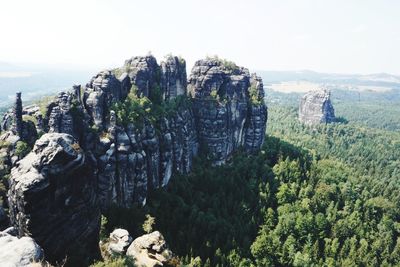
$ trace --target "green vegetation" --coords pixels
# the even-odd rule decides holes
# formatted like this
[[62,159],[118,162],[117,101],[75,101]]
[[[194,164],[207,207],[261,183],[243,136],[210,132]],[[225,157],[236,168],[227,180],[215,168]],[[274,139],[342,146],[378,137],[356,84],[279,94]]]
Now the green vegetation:
[[220,97],[219,98],[218,91],[216,89],[212,89],[210,93],[211,100],[212,99],[218,101],[219,101]]
[[212,56],[207,56],[206,59],[209,60],[215,60],[221,64],[226,70],[233,71],[239,68],[238,67],[238,66],[233,62],[226,59],[220,58],[216,55]]
[[249,93],[250,101],[253,105],[261,105],[263,102],[263,100],[258,91],[256,86],[252,85],[251,85],[249,89]]
[[[337,90],[332,90],[332,100],[335,110],[336,117],[344,118],[351,124],[358,126],[393,131],[400,131],[400,105],[399,90],[395,90],[383,93],[370,92],[366,91],[364,92]],[[267,101],[270,106],[283,106],[297,110],[302,93],[285,93],[269,90],[267,92]]]
[[127,98],[123,102],[119,102],[115,103],[112,109],[116,112],[117,119],[117,123],[121,125],[126,126],[130,123],[134,123],[140,125],[144,124],[144,119],[147,118],[150,120],[154,119],[151,112],[152,110],[152,102],[146,97],[142,96],[138,96],[136,88],[133,86]]
[[153,226],[155,223],[155,218],[150,215],[151,214],[146,214],[146,219],[142,226],[145,233],[146,232],[147,234],[153,231]]
[[54,100],[54,96],[43,96],[45,97],[41,97],[36,103],[38,104],[40,111],[40,112],[44,118],[46,116],[47,108],[48,104],[52,101]]
[[296,110],[279,107],[269,108],[269,113],[270,117],[268,129],[269,133],[291,143],[309,150],[311,154],[317,155],[322,158],[334,158],[345,164],[351,166],[354,171],[353,175],[357,177],[357,183],[364,182],[368,184],[369,190],[369,194],[376,195],[382,195],[392,201],[398,206],[400,206],[400,183],[394,182],[400,178],[400,132],[395,132],[357,126],[357,124],[334,124],[322,125],[315,128],[311,128],[301,125],[296,118]]
[[142,127],[146,121],[152,124],[157,128],[161,118],[175,115],[176,111],[183,108],[187,108],[190,104],[190,99],[186,96],[182,95],[170,100],[166,101],[163,100],[160,88],[157,86],[150,90],[150,94],[149,98],[142,95],[138,95],[136,86],[132,86],[131,90],[127,98],[122,102],[115,103],[112,108],[116,113],[117,119],[117,123],[120,125],[126,126],[130,123],[135,123],[138,127]]
[[33,122],[36,126],[37,124],[37,120],[34,116],[28,115],[23,115],[23,121],[29,121]]
[[335,107],[336,115],[346,118],[349,122],[355,123],[361,126],[374,128],[393,131],[400,131],[400,102],[376,101],[369,101],[351,102],[337,101]]
[[91,267],[135,267],[134,261],[129,257],[113,257],[115,258],[111,258],[105,261],[99,261],[89,266]]
[[393,131],[365,127],[350,120],[348,124],[338,123],[309,127],[300,124],[297,119],[297,108],[288,105],[269,105],[268,137],[259,155],[247,156],[239,150],[228,165],[212,167],[206,159],[196,158],[192,174],[186,175],[175,175],[166,188],[152,192],[144,208],[112,208],[105,215],[108,221],[104,229],[111,231],[116,227],[127,228],[134,237],[144,233],[143,225],[147,214],[155,219],[154,229],[162,232],[170,246],[185,266],[400,266],[400,133]]
[[24,157],[29,153],[31,149],[27,143],[23,141],[18,141],[16,144],[15,153],[19,158],[23,158]]

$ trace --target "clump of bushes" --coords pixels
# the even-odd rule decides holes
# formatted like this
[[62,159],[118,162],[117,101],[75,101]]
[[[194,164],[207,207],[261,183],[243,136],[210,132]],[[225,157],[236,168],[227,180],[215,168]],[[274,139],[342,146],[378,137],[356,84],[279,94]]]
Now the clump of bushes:
[[19,158],[23,158],[24,157],[29,153],[31,149],[27,143],[23,141],[18,141],[16,144],[15,153]]
[[221,64],[224,68],[230,71],[235,71],[233,70],[238,69],[238,66],[232,61],[230,61],[226,59],[220,58],[216,55],[212,56],[207,56],[206,59],[211,60],[215,60]]
[[146,97],[142,95],[138,96],[136,88],[133,85],[127,98],[122,102],[118,102],[114,104],[112,108],[115,112],[117,117],[117,123],[120,125],[126,126],[130,123],[133,123],[141,125],[144,123],[144,119],[147,118],[151,120],[152,102]]
[[259,92],[256,86],[255,85],[251,85],[249,89],[249,95],[251,104],[256,105],[261,105],[263,100],[259,93]]

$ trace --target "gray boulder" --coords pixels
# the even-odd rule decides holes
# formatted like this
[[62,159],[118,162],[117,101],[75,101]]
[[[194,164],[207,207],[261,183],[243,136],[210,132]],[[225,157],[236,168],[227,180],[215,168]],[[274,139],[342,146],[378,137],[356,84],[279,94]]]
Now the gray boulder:
[[80,147],[71,135],[60,133],[47,133],[37,140],[33,149],[27,156],[18,162],[11,172],[10,187],[8,194],[9,209],[11,223],[17,230],[20,237],[28,235],[33,237],[36,241],[46,252],[47,259],[51,262],[61,261],[66,257],[72,262],[75,258],[92,259],[98,256],[98,247],[100,215],[96,194],[96,180],[92,167],[95,165]]
[[303,123],[308,125],[312,125],[324,123],[330,123],[335,121],[335,115],[333,106],[330,99],[330,91],[322,88],[322,89],[314,91],[310,91],[303,96],[300,103],[299,112],[299,120]]
[[37,243],[30,237],[24,237],[18,238],[9,234],[5,232],[0,232],[0,266],[29,266],[34,262],[38,262],[42,261],[44,256],[43,251]]
[[131,243],[132,241],[132,237],[130,236],[128,231],[124,229],[116,229],[111,233],[110,233],[108,245],[108,251],[111,255],[114,254],[118,254],[123,255],[125,254],[128,247]]
[[163,236],[160,232],[157,231],[141,236],[135,239],[129,247],[127,251],[126,255],[132,257],[135,261],[136,266],[145,266],[149,267],[158,266],[162,266],[170,260],[173,256],[171,250],[169,250]]

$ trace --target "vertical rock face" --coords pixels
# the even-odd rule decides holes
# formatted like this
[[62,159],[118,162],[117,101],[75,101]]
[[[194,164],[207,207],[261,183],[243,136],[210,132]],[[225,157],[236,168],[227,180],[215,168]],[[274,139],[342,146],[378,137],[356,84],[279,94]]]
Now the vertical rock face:
[[[102,116],[102,125],[107,125],[103,129],[105,134],[100,139],[95,153],[98,160],[99,194],[101,204],[104,209],[113,203],[122,206],[129,206],[135,203],[145,204],[148,190],[154,189],[167,184],[173,172],[177,171],[183,173],[189,172],[191,168],[193,155],[197,152],[197,140],[192,113],[190,107],[180,107],[172,114],[160,118],[158,134],[154,125],[145,119],[143,125],[129,124],[125,126],[116,125],[115,114],[112,110],[111,101],[104,104],[100,113],[110,114],[109,118]],[[114,72],[122,72],[119,79],[123,88],[127,84],[126,88],[137,88],[137,95],[151,95],[153,90],[158,90],[164,85],[165,90],[179,96],[181,90],[186,91],[186,87],[179,89],[180,85],[185,86],[186,82],[180,81],[186,76],[185,63],[174,56],[164,64],[165,70],[163,74],[164,82],[160,81],[160,69],[154,56],[136,57],[126,61],[124,66]],[[84,103],[87,107],[96,106],[89,103],[90,98],[84,98]],[[95,108],[88,108],[90,117],[95,118],[97,112],[89,112]],[[91,91],[94,86],[89,84],[87,90]]]
[[218,59],[207,59],[196,62],[188,82],[188,91],[192,95],[194,102],[193,106],[200,147],[206,151],[215,164],[222,164],[227,160],[234,150],[245,144],[246,149],[254,151],[260,148],[264,138],[259,136],[260,132],[264,133],[267,116],[265,104],[262,99],[263,96],[261,79],[257,77],[253,82],[255,87],[256,93],[253,100],[250,97],[250,75],[248,70],[237,66],[230,62],[225,62]]
[[22,114],[22,107],[21,92],[17,92],[19,93],[16,93],[16,99],[14,107],[14,111],[15,119],[14,117],[15,126],[15,130],[17,134],[17,135],[22,136],[23,127]]
[[[72,135],[86,152],[93,156],[93,165],[98,182],[98,197],[101,207],[106,208],[112,204],[127,206],[137,203],[145,204],[148,190],[167,185],[173,173],[187,173],[191,171],[193,158],[201,148],[217,164],[223,164],[235,150],[242,146],[248,152],[257,151],[263,142],[267,115],[267,110],[263,101],[263,87],[261,79],[255,75],[251,76],[248,70],[229,62],[216,59],[199,60],[194,67],[188,85],[192,100],[187,99],[186,62],[180,58],[169,55],[160,67],[155,58],[150,55],[142,57],[134,57],[126,61],[122,68],[111,71],[102,71],[93,77],[85,87],[74,85],[71,92],[62,92],[48,104],[46,113],[41,123],[44,132],[53,133],[63,133]],[[137,88],[136,94],[150,97],[160,91],[165,105],[173,108],[159,117],[156,122],[143,118],[143,124],[130,123],[123,125],[117,124],[117,115],[113,110],[115,103],[124,101],[132,88]]]
[[83,95],[83,100],[85,107],[90,115],[94,124],[101,129],[105,127],[106,118],[109,114],[109,109],[113,103],[125,99],[129,91],[130,87],[129,82],[124,81],[124,83],[117,79],[114,74],[110,71],[106,70],[101,72],[92,78],[90,82],[86,86],[85,91]]
[[245,150],[249,152],[255,152],[259,150],[263,143],[265,138],[266,125],[267,119],[267,107],[259,102],[264,99],[263,83],[261,78],[253,74],[250,80],[251,85],[250,90],[250,96],[251,101],[256,102],[256,104],[251,105],[249,109],[248,115],[245,127],[244,144]]
[[163,95],[163,99],[166,100],[172,99],[179,95],[185,95],[186,93],[187,80],[186,73],[186,63],[184,59],[172,56],[168,56],[165,61],[161,62],[161,88]]
[[52,262],[63,260],[66,254],[71,261],[75,258],[93,258],[97,256],[98,251],[97,247],[98,241],[100,211],[96,198],[96,182],[90,157],[83,152],[72,136],[67,134],[52,133],[43,135],[36,143],[32,151],[14,167],[11,173],[9,196],[11,222],[18,231],[20,236],[33,236],[39,245],[45,250],[46,256]]
[[313,125],[323,123],[327,123],[334,122],[335,118],[334,109],[330,99],[330,91],[324,89],[315,91],[311,91],[304,95],[301,100],[299,110],[299,120],[304,123],[309,125]]
[[159,85],[160,75],[160,68],[155,57],[150,55],[143,57],[134,57],[128,60],[126,60],[124,65],[122,69],[127,73],[130,79],[131,84],[133,84],[137,87],[139,96],[141,94],[148,97],[151,89],[153,89]]
[[[0,150],[0,155],[5,154],[6,162],[11,162],[7,168],[0,170],[5,173],[12,167],[8,196],[11,223],[18,229],[20,235],[31,235],[45,251],[46,257],[52,262],[62,260],[67,254],[69,258],[93,258],[97,255],[100,210],[115,205],[128,207],[136,203],[145,204],[149,190],[167,185],[173,173],[187,173],[191,171],[193,158],[201,149],[216,164],[223,164],[235,150],[242,146],[247,152],[257,151],[263,143],[267,117],[267,109],[263,100],[264,93],[261,79],[255,75],[250,76],[249,71],[230,62],[214,59],[201,60],[196,62],[187,85],[184,59],[170,56],[159,66],[153,55],[128,59],[122,68],[111,71],[103,71],[94,76],[86,86],[73,86],[72,92],[62,92],[48,104],[39,128],[46,132],[35,144],[32,151],[22,160],[13,154],[16,142],[33,136],[28,143],[34,145],[36,129],[32,123],[22,121],[22,105],[18,95],[13,118],[22,122],[15,127],[22,130],[15,134],[12,130],[0,138],[15,145]],[[160,112],[142,116],[140,124],[136,121],[120,122],[121,112],[118,108],[128,95],[135,99],[134,94],[156,99],[151,107]],[[187,88],[192,99],[186,95]]]
[[[21,94],[19,91],[17,94],[16,92],[15,102],[13,110],[13,116],[10,116],[10,118],[13,117],[12,131],[15,135],[20,137],[20,140],[25,142],[30,145],[34,145],[33,144],[37,138],[37,134],[35,124],[31,121],[24,121],[22,117],[23,113]],[[5,125],[7,124],[6,122]]]

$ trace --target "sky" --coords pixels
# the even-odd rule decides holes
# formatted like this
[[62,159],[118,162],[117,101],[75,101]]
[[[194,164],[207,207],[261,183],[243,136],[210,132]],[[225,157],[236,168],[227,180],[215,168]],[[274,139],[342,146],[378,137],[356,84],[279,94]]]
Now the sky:
[[400,1],[392,0],[252,0],[158,0],[34,0],[0,0],[0,61],[18,64],[46,65],[55,67],[66,66],[81,68],[110,68],[122,65],[125,59],[138,55],[146,55],[149,51],[160,61],[167,54],[179,55],[186,58],[189,70],[196,60],[214,55],[233,61],[252,70],[313,70],[323,72],[348,73],[371,73],[386,72],[400,75]]

